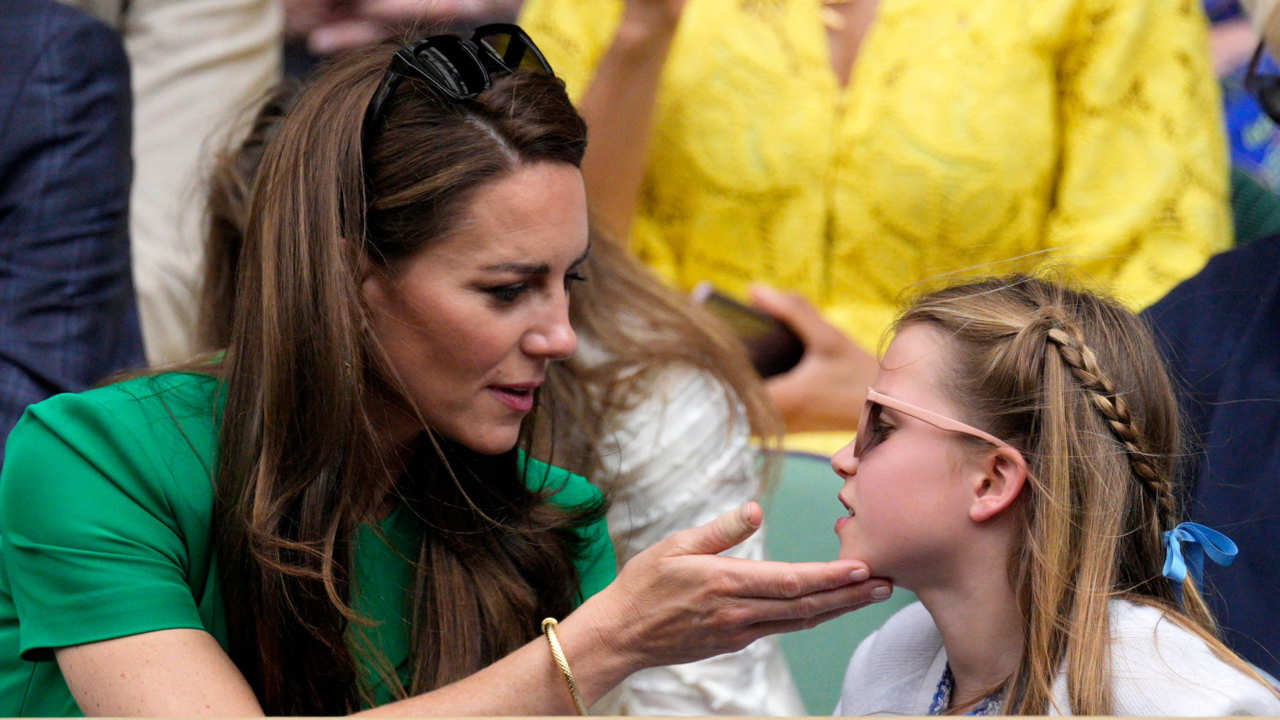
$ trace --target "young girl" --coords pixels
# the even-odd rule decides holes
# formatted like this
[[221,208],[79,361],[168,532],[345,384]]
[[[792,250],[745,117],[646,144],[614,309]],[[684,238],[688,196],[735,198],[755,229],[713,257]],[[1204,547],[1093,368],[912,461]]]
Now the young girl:
[[868,395],[855,441],[834,456],[832,466],[845,481],[838,497],[850,513],[836,523],[843,558],[856,557],[920,598],[859,645],[848,668],[836,715],[968,713],[972,714],[1203,715],[1280,714],[1280,695],[1214,637],[1214,626],[1196,585],[1204,554],[1221,563],[1229,562],[1236,548],[1225,536],[1179,519],[1175,479],[1181,448],[1173,387],[1147,331],[1137,318],[1113,302],[1030,277],[1012,276],[950,288],[924,297],[904,313]]

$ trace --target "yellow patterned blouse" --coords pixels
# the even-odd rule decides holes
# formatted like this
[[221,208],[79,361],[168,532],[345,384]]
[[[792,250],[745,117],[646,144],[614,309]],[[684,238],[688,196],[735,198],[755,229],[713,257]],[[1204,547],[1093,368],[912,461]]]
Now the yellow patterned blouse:
[[[1138,307],[1149,305],[1231,243],[1226,148],[1199,0],[881,0],[846,87],[840,88],[830,65],[820,0],[689,0],[660,84],[651,154],[630,239],[638,255],[681,289],[706,280],[740,295],[754,281],[803,292],[854,339],[873,351],[906,290],[954,271],[993,273],[1070,263],[1089,281]],[[527,0],[521,21],[577,98],[582,96],[620,18],[622,0]]]

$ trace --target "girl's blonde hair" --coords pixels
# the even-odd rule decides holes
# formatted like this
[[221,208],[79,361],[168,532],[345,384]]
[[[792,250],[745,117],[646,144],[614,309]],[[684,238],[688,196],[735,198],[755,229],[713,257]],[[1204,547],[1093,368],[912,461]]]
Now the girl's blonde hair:
[[1070,707],[1055,710],[1088,715],[1111,715],[1108,601],[1120,597],[1158,607],[1171,619],[1202,637],[1222,659],[1263,682],[1254,671],[1216,639],[1216,627],[1198,588],[1186,581],[1180,606],[1173,585],[1162,574],[1164,555],[1163,532],[1174,528],[1181,515],[1177,481],[1184,451],[1174,387],[1145,323],[1113,301],[1035,277],[1012,275],[950,287],[918,298],[897,320],[895,329],[924,322],[949,335],[954,362],[942,384],[958,407],[967,409],[965,420],[996,435],[1023,452],[1029,466],[1028,486],[1016,510],[1022,516],[1022,532],[1007,569],[1025,622],[1022,660],[1004,686],[1004,711],[1011,714],[1048,714],[1055,675],[1065,664]]

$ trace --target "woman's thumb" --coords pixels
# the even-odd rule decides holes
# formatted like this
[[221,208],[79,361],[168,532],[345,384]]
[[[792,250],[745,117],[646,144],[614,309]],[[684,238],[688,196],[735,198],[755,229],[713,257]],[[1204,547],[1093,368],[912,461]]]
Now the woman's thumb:
[[752,535],[761,526],[763,519],[763,512],[758,503],[752,501],[727,512],[710,522],[683,532],[679,541],[680,550],[685,554],[717,554],[742,542]]

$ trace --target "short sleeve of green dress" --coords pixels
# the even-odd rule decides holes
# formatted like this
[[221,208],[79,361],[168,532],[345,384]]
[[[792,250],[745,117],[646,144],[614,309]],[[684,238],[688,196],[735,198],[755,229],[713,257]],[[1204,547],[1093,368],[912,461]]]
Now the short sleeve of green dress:
[[[30,407],[9,436],[0,481],[0,716],[64,716],[81,714],[54,661],[51,649],[164,629],[191,628],[206,630],[226,647],[226,629],[215,558],[210,542],[217,432],[214,420],[222,394],[217,380],[201,374],[169,373],[134,379],[82,393],[60,395]],[[370,542],[378,534],[361,530],[355,563],[370,599],[356,598],[378,620],[402,617],[407,562],[381,542]],[[590,548],[578,562],[584,598],[611,582],[615,567],[604,521],[584,529]],[[578,476],[530,461],[528,475],[561,487],[551,502],[573,506],[599,494],[596,489]],[[382,537],[415,542],[419,529],[399,511],[382,523]],[[408,647],[398,622],[383,622],[386,655],[395,661],[397,647]],[[380,700],[390,696],[375,686]]]

